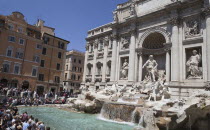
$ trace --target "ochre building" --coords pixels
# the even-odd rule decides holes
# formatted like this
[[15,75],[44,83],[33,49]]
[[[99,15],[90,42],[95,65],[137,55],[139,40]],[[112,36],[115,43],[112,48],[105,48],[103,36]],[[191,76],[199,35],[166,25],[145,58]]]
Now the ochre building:
[[65,65],[64,82],[64,89],[72,94],[75,93],[79,93],[80,91],[80,86],[82,81],[84,69],[84,61],[85,57],[84,53],[76,50],[72,50],[67,52],[66,53],[66,60]]
[[19,12],[14,12],[8,16],[0,15],[0,66],[1,70],[0,75],[0,84],[3,86],[7,86],[26,89],[35,90],[40,94],[51,91],[56,92],[62,90],[63,71],[65,62],[65,56],[67,45],[69,41],[63,39],[55,36],[54,28],[48,27],[44,25],[44,21],[40,20],[34,25],[28,24],[24,18],[23,14]]

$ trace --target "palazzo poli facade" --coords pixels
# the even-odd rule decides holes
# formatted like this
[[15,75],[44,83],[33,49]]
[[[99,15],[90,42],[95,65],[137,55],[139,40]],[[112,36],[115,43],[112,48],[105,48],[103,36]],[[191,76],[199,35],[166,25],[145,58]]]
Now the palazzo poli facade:
[[197,91],[199,89],[204,89],[210,86],[210,15],[209,0],[129,0],[128,2],[118,5],[116,10],[113,13],[115,21],[88,31],[85,58],[85,63],[83,81],[83,87],[94,90],[100,89],[117,84],[120,86],[134,87],[149,80],[159,80],[160,77],[165,79],[165,85],[167,85],[172,93],[172,97],[187,97],[191,96],[193,91]]

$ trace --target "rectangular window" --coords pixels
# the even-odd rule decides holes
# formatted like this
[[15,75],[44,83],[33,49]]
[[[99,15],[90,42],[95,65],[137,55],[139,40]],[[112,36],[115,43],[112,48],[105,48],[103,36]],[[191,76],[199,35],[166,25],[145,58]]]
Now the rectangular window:
[[56,76],[55,77],[55,83],[60,83],[60,77]]
[[15,42],[15,37],[13,36],[9,36],[8,39],[9,42]]
[[23,28],[22,27],[18,27],[18,32],[21,33],[23,32]]
[[2,71],[6,73],[9,73],[10,68],[10,64],[8,63],[4,63],[3,66],[3,70]]
[[42,49],[42,45],[38,44],[36,46],[37,49]]
[[60,70],[60,64],[58,62],[56,68],[58,70]]
[[23,59],[23,52],[16,52],[16,56],[15,57],[19,59]]
[[46,55],[47,49],[45,48],[43,48],[42,53],[44,55]]
[[39,74],[38,80],[40,81],[44,81],[44,74]]
[[76,63],[76,59],[74,59],[74,63]]
[[64,49],[64,43],[63,43],[59,41],[58,44],[58,48]]
[[68,65],[66,65],[66,70],[68,70]]
[[81,64],[81,60],[79,60],[79,64]]
[[48,44],[50,40],[50,38],[45,36],[44,38],[43,36],[44,44]]
[[6,56],[11,57],[12,55],[12,49],[7,49],[7,53]]
[[99,47],[100,52],[103,48],[103,40],[100,40]]
[[40,61],[40,57],[38,56],[34,56],[33,61],[39,63]]
[[37,67],[33,67],[32,70],[32,76],[37,76]]
[[15,64],[14,67],[14,74],[19,74],[20,72],[20,65],[19,64]]
[[62,55],[62,53],[60,52],[58,52],[58,58],[61,59]]
[[14,25],[12,24],[8,24],[8,29],[10,30],[14,30]]
[[41,60],[40,66],[43,67],[45,66],[45,60]]
[[19,44],[24,45],[25,41],[24,39],[20,38],[19,40]]
[[65,80],[67,80],[67,73],[65,73]]

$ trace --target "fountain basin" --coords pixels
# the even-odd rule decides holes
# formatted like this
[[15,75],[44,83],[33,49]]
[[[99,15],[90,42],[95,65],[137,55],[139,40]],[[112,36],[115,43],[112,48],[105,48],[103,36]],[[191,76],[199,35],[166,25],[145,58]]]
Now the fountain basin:
[[134,127],[126,124],[121,124],[104,121],[97,119],[98,115],[94,114],[90,114],[76,113],[62,110],[57,108],[49,107],[21,107],[23,108],[19,108],[19,112],[22,113],[26,111],[27,111],[29,115],[32,115],[42,121],[48,126],[50,126],[52,130],[97,130],[132,130],[133,128]]

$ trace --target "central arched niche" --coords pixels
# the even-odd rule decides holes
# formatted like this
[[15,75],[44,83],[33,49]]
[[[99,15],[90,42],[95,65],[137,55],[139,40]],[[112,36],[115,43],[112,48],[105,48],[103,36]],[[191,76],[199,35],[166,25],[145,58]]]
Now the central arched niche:
[[[160,50],[164,48],[166,43],[166,40],[164,35],[158,32],[153,32],[151,33],[145,38],[143,42],[142,47],[143,48],[145,53],[143,53],[143,65],[148,59],[149,55],[153,55],[154,57],[154,58],[158,64],[158,65],[157,69],[160,70],[165,70],[166,66],[165,67],[166,59],[166,55],[162,50],[161,53],[157,54],[157,50],[160,49]],[[144,80],[145,76],[147,72],[146,69],[143,69],[143,73],[142,77],[143,79],[141,80]]]
[[150,34],[145,38],[145,39],[142,45],[143,48],[148,49],[159,49],[163,48],[166,42],[166,40],[164,36],[160,33],[159,32],[155,32]]

